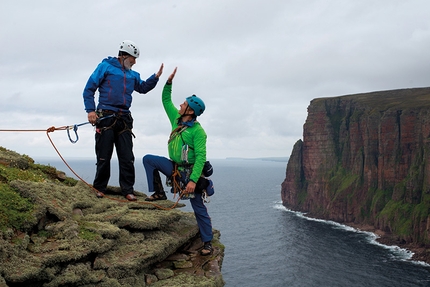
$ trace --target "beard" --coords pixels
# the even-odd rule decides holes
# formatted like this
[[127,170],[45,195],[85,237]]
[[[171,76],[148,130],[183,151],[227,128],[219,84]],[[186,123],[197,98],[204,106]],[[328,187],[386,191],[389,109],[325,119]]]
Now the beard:
[[133,66],[132,62],[131,64],[129,58],[126,58],[125,60],[124,58],[123,65],[126,70],[131,70],[132,66]]

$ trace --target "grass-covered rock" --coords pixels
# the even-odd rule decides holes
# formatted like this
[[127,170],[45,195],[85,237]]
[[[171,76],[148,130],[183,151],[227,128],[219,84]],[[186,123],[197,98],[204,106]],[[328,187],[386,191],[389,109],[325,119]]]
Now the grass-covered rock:
[[[145,194],[137,192],[138,202],[125,201],[117,187],[109,187],[109,193],[106,198],[98,199],[95,195],[95,191],[87,184],[65,176],[65,172],[57,171],[54,167],[36,164],[31,158],[0,147],[0,286],[190,286],[224,286],[220,271],[225,247],[218,241],[220,233],[216,232],[214,243],[215,251],[212,256],[202,257],[197,252],[202,246],[198,233],[198,229],[193,213],[179,211],[172,201],[157,202],[157,205],[144,201]],[[189,263],[180,265],[184,260]]]

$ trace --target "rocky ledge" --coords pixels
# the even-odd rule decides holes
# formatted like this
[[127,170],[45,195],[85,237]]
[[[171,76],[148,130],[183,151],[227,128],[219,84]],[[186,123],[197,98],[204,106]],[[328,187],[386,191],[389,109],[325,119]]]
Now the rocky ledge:
[[224,286],[221,270],[225,247],[219,241],[220,233],[215,230],[214,253],[209,256],[202,256],[198,254],[202,246],[196,221],[193,213],[180,211],[181,204],[174,206],[174,202],[168,200],[156,202],[156,205],[144,201],[147,195],[137,192],[138,202],[124,201],[117,187],[110,187],[107,198],[98,199],[92,189],[84,183],[74,181],[52,167],[34,164],[31,158],[17,154],[12,151],[0,148],[0,286],[52,287],[57,286],[98,286],[102,287],[125,286]]

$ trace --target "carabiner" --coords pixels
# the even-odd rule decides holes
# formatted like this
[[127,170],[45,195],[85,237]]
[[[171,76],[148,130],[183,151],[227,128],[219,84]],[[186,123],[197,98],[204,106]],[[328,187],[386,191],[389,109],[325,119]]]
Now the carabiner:
[[202,197],[203,202],[206,203],[210,203],[210,198],[207,194],[206,192],[203,192],[201,197]]
[[[70,126],[67,127],[67,132],[70,142],[74,144],[79,140],[79,137],[77,132],[78,128],[79,127],[75,124],[73,127],[73,128]],[[74,140],[71,138],[69,130],[70,130],[73,129],[75,133],[76,139]]]

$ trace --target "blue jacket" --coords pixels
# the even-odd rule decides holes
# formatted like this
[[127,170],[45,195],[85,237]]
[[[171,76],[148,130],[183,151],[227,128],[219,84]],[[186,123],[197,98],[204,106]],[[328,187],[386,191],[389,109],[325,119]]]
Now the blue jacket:
[[140,74],[132,70],[127,70],[122,67],[119,61],[116,57],[109,57],[104,59],[97,67],[88,80],[83,92],[84,103],[87,113],[96,110],[94,96],[97,89],[99,90],[99,96],[97,109],[111,110],[117,112],[121,111],[127,113],[131,105],[133,90],[144,94],[150,91],[156,86],[158,79],[154,74],[145,81],[140,79]]

